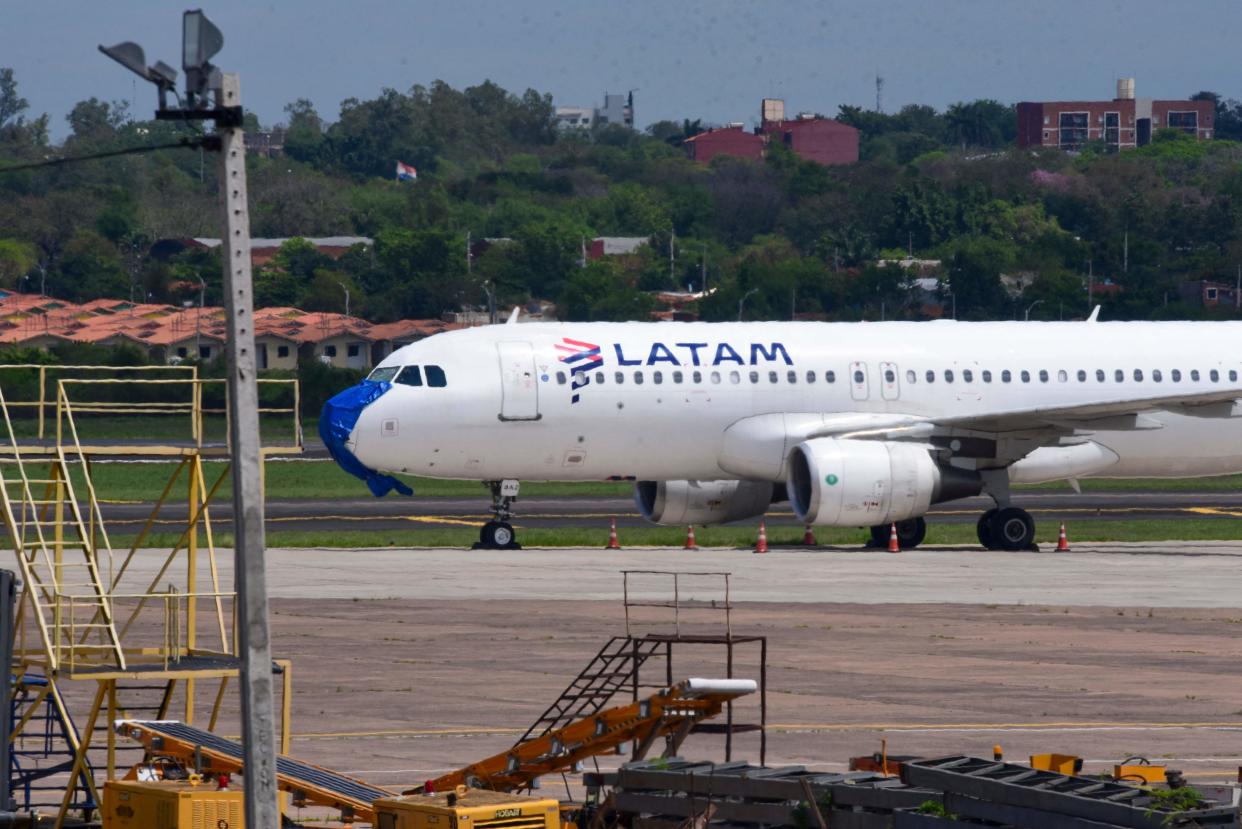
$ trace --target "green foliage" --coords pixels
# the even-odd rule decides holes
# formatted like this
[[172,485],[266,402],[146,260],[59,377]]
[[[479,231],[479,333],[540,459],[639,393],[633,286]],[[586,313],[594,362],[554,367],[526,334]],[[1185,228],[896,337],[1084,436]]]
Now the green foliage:
[[1204,803],[1204,798],[1198,790],[1190,786],[1183,786],[1178,788],[1168,789],[1149,789],[1146,795],[1151,799],[1144,816],[1150,817],[1157,812],[1164,813],[1170,813],[1162,820],[1165,825],[1171,825],[1180,813],[1197,809],[1202,807]]
[[596,260],[587,263],[586,267],[573,270],[567,279],[558,308],[563,319],[574,321],[620,321],[646,318],[655,305],[650,296],[637,288],[633,280],[624,273],[618,263],[608,260]]
[[949,820],[957,820],[957,815],[950,813],[941,801],[928,799],[921,804],[916,808],[914,813],[942,818]]

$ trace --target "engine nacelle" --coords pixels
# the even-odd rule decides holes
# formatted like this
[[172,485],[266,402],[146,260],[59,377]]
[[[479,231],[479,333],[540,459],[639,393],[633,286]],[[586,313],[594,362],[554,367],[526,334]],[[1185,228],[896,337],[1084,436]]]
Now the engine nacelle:
[[791,451],[787,483],[789,499],[800,523],[835,526],[871,526],[904,520],[925,514],[931,504],[977,494],[981,491],[982,483],[977,473],[937,464],[926,447],[901,442],[821,438],[800,443]]
[[710,481],[675,480],[671,481],[638,481],[635,486],[635,500],[642,515],[653,523],[674,525],[689,524],[701,525],[720,524],[749,518],[765,513],[774,499],[774,493],[784,487],[763,481],[716,480]]

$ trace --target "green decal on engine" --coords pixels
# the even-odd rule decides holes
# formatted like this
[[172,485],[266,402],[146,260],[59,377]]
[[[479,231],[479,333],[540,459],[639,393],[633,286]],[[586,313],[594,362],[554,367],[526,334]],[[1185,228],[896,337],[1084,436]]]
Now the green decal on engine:
[[826,483],[830,486],[833,486],[837,484],[839,480],[838,476],[834,474],[828,474],[825,479]]

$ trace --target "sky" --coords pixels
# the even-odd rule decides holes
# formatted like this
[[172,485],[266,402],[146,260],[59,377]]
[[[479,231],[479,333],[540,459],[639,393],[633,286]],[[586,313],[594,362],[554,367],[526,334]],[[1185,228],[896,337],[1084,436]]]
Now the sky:
[[[756,122],[761,97],[783,97],[789,110],[834,114],[841,103],[875,107],[877,74],[883,78],[882,108],[891,112],[910,102],[943,108],[956,101],[993,98],[1003,101],[1113,98],[1117,77],[1135,77],[1139,97],[1184,98],[1203,88],[1242,99],[1242,77],[1237,70],[1237,41],[1242,29],[1242,4],[1235,0],[1039,0],[903,0],[832,2],[805,0],[626,0],[451,0],[433,3],[392,0],[283,0],[203,0],[203,9],[224,33],[225,45],[213,63],[241,75],[243,104],[267,126],[284,120],[283,106],[296,98],[310,98],[326,121],[335,120],[343,98],[373,98],[386,86],[402,91],[440,78],[458,89],[489,79],[518,94],[529,87],[552,95],[556,105],[601,106],[603,94],[634,91],[637,126],[664,119],[701,118],[705,123]],[[155,108],[155,89],[99,53],[96,46],[133,39],[146,49],[147,59],[179,66],[181,5],[152,0],[0,0],[0,66],[12,67],[32,115],[48,112],[56,141],[68,132],[64,117],[75,102],[91,97],[134,102],[134,114],[146,118]]]

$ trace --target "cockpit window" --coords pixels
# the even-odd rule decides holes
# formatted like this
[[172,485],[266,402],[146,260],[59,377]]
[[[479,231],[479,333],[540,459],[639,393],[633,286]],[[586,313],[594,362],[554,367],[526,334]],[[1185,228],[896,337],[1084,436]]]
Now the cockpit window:
[[442,368],[436,365],[427,365],[425,369],[427,385],[434,388],[439,387],[444,387],[447,385],[445,373]]
[[386,382],[390,381],[396,376],[399,371],[399,367],[381,367],[376,369],[368,376],[368,380],[374,382]]
[[418,366],[407,366],[402,369],[396,380],[398,383],[410,386],[419,387],[423,385],[423,382],[420,370]]

